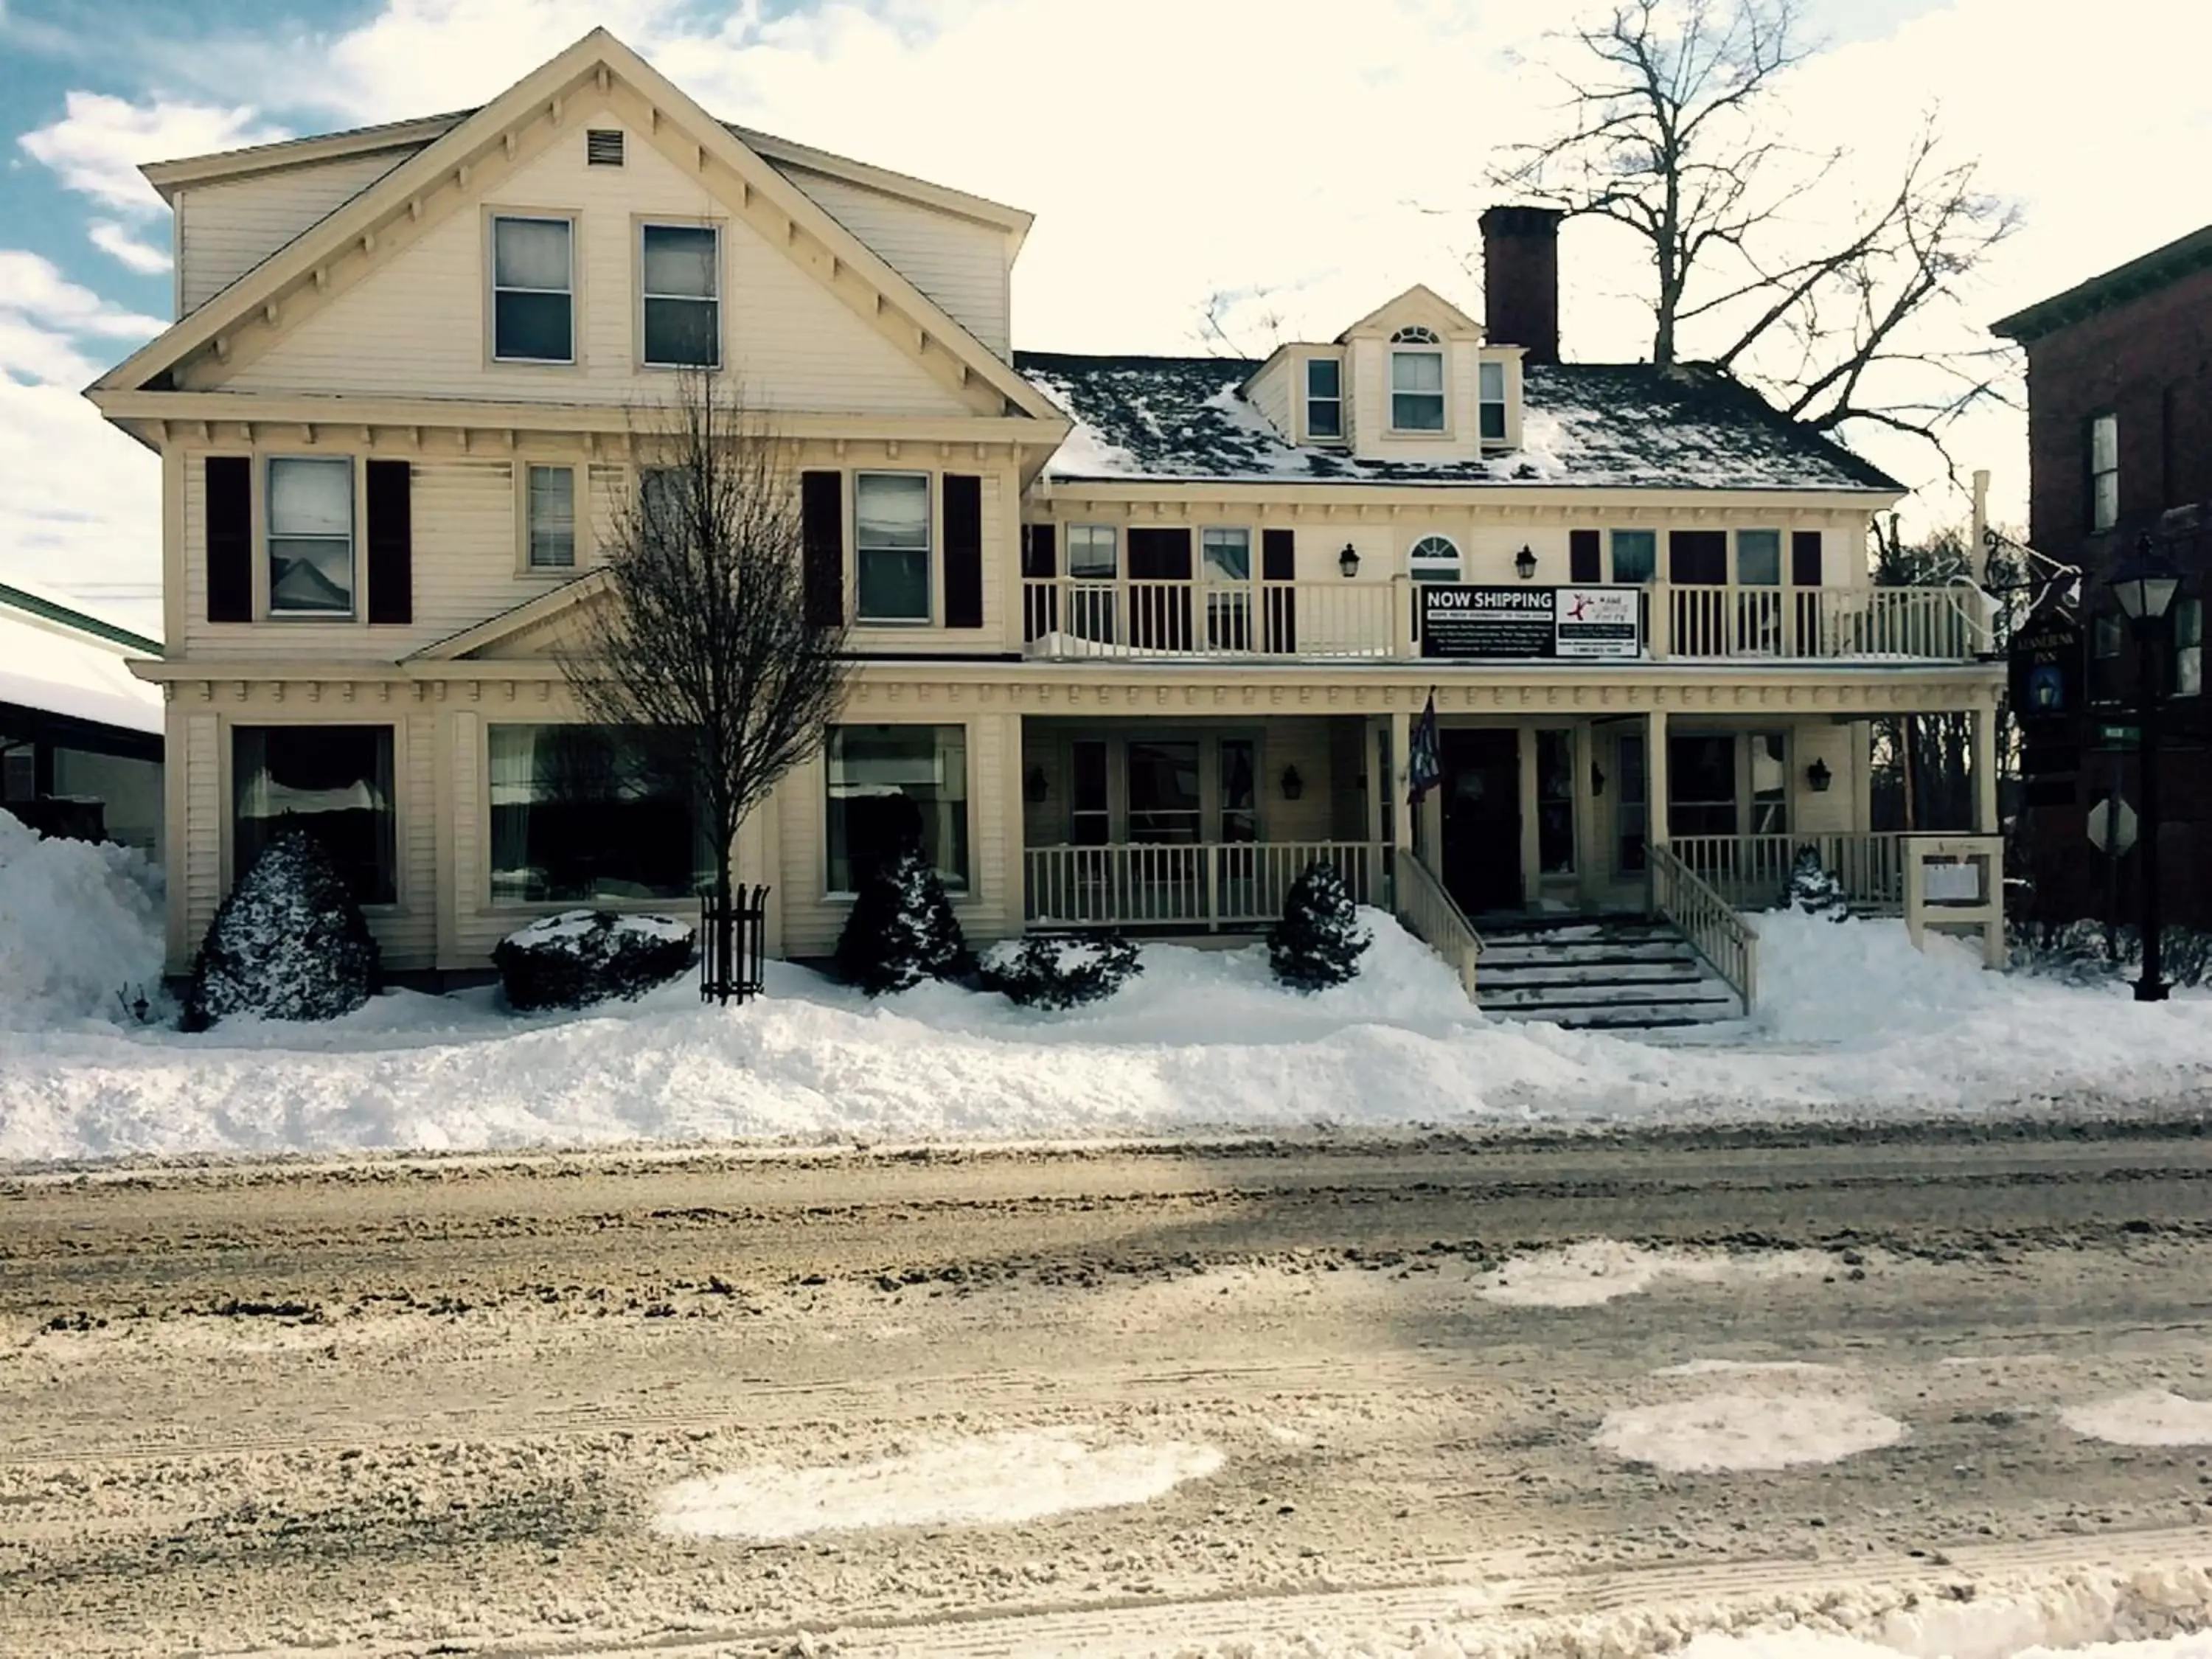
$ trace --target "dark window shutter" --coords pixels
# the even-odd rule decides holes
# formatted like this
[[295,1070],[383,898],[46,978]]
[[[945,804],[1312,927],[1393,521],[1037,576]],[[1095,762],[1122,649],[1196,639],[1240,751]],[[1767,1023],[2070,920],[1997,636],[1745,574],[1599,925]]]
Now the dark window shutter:
[[373,624],[406,624],[411,623],[411,464],[403,460],[369,460],[366,467],[368,621]]
[[[1026,580],[1050,581],[1057,576],[1056,525],[1047,523],[1024,525],[1022,535],[1022,574]],[[1058,590],[1051,586],[1030,590],[1024,586],[1024,641],[1032,641],[1057,631],[1059,623]]]
[[1723,531],[1673,531],[1668,537],[1668,578],[1675,584],[1721,586],[1726,584],[1728,535]]
[[[1293,654],[1297,649],[1297,589],[1292,586],[1263,589],[1263,647],[1273,654]],[[1261,531],[1261,576],[1266,583],[1293,583],[1296,579],[1295,532],[1286,528],[1270,528]]]
[[1816,531],[1795,531],[1791,538],[1791,581],[1802,586],[1820,586],[1823,580],[1822,532]]
[[207,601],[209,623],[244,623],[252,621],[252,494],[251,459],[244,456],[209,456],[204,462]]
[[836,471],[808,471],[801,475],[803,568],[806,622],[816,627],[838,627],[843,623],[845,609],[842,582],[844,556],[842,514],[844,495],[843,474]]
[[949,474],[943,477],[945,624],[949,628],[977,629],[983,625],[984,593],[981,477]]
[[1192,532],[1187,528],[1131,527],[1127,533],[1128,574],[1131,580],[1160,581],[1189,580],[1192,576]]
[[1570,532],[1570,581],[1580,584],[1595,584],[1602,582],[1601,532],[1594,529],[1578,529]]

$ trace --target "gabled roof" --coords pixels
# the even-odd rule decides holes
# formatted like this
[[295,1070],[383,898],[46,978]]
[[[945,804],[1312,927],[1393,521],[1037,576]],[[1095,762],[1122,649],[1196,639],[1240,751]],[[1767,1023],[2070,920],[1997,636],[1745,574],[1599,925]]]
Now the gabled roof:
[[2206,227],[1990,324],[1991,331],[2024,344],[2161,288],[2212,264],[2212,226]]
[[583,573],[556,585],[463,630],[410,653],[405,661],[449,661],[474,655],[505,640],[529,631],[594,597],[607,586],[607,574],[604,568]]
[[1425,284],[1416,283],[1346,328],[1335,337],[1338,344],[1359,337],[1387,333],[1408,322],[1422,322],[1440,327],[1447,336],[1480,340],[1484,333],[1481,325]]
[[161,643],[12,586],[0,585],[0,703],[135,732],[160,735],[164,728],[164,701],[161,688],[135,679],[126,664],[132,653],[160,656]]
[[1522,450],[1479,459],[1431,462],[1369,460],[1287,441],[1239,393],[1255,364],[1241,359],[1099,356],[1017,352],[1016,364],[1075,418],[1075,428],[1046,468],[1049,480],[1400,484],[1521,489],[1541,486],[1653,489],[1791,489],[1903,494],[1903,486],[1839,445],[1789,422],[1751,389],[1710,370],[1595,364],[1524,365]]
[[[634,88],[651,106],[655,130],[665,122],[696,147],[701,179],[713,189],[717,168],[732,198],[749,204],[757,197],[784,228],[783,244],[797,262],[834,289],[848,275],[873,292],[873,316],[912,327],[914,354],[927,360],[933,346],[963,387],[977,380],[1003,400],[1008,412],[1049,421],[1055,413],[1018,374],[779,170],[604,28],[597,28],[489,103],[466,115],[292,242],[280,249],[95,382],[94,391],[137,389],[156,381],[205,349],[222,354],[229,339],[245,329],[277,326],[284,301],[291,295],[337,281],[342,263],[374,258],[380,231],[420,217],[426,200],[447,189],[467,192],[470,167],[496,154],[550,112],[555,116],[579,85],[592,81],[602,92],[617,80]],[[801,235],[829,256],[817,263],[797,257]]]

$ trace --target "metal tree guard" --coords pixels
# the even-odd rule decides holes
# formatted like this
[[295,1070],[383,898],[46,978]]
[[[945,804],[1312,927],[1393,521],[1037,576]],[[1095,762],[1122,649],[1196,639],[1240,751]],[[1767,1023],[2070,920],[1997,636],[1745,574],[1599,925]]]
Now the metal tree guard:
[[768,885],[739,887],[726,898],[708,892],[701,896],[700,971],[702,1000],[726,1005],[733,1000],[741,1005],[764,990],[765,927]]

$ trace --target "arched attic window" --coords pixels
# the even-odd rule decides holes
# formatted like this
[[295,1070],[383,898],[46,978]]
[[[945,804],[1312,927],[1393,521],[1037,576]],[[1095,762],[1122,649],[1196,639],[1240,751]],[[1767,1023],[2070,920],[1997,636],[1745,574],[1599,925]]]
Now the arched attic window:
[[1408,551],[1408,574],[1414,583],[1458,583],[1461,579],[1461,553],[1452,540],[1443,535],[1430,534],[1416,541]]
[[1441,434],[1447,430],[1443,353],[1440,337],[1431,328],[1410,325],[1394,332],[1390,341],[1391,428],[1401,433]]

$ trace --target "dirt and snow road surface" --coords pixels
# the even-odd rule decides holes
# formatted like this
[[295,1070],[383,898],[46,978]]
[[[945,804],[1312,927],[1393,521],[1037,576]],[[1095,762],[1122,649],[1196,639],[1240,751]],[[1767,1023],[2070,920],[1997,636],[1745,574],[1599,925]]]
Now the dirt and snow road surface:
[[2212,1455],[2212,1127],[2182,1119],[2130,1127],[1705,1132],[1663,1137],[823,1154],[653,1153],[67,1171],[0,1176],[0,1652],[667,1655],[1547,1653],[1637,1610],[1651,1643],[1789,1607],[1869,1629],[2046,1591],[2149,1635],[2211,1613]]

